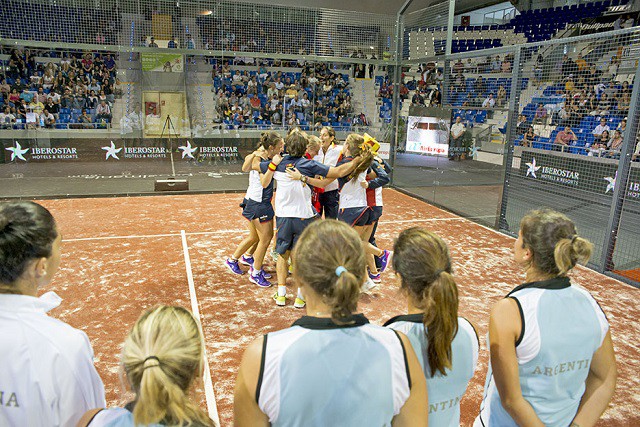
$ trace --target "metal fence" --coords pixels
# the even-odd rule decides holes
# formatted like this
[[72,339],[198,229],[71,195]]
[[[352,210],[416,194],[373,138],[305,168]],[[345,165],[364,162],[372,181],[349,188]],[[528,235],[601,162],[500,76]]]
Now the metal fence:
[[[341,140],[350,132],[368,132],[389,145],[394,187],[509,234],[517,233],[520,218],[531,208],[548,206],[567,213],[596,247],[592,267],[638,283],[640,248],[636,237],[640,198],[637,135],[639,33],[633,29],[571,37],[590,27],[577,23],[570,8],[560,11],[566,22],[539,23],[539,12],[515,16],[508,25],[454,26],[455,0],[406,14],[404,8],[395,16],[324,9],[231,2],[86,0],[29,1],[6,0],[0,15],[0,64],[6,83],[37,98],[39,86],[60,99],[53,126],[40,118],[44,106],[26,107],[24,120],[0,123],[2,197],[35,197],[69,195],[133,194],[153,192],[154,179],[169,176],[190,180],[190,191],[243,191],[247,182],[240,170],[242,157],[254,148],[261,131],[272,129],[284,134],[292,125],[316,133],[323,124],[335,127]],[[10,93],[1,95],[2,106],[20,110]],[[594,132],[602,117],[609,128],[608,138]],[[109,116],[99,115],[98,106],[103,98],[110,107]],[[34,16],[51,16],[50,26],[38,26]],[[590,6],[576,6],[583,15],[602,13]],[[91,89],[96,90],[96,104],[85,104]]]

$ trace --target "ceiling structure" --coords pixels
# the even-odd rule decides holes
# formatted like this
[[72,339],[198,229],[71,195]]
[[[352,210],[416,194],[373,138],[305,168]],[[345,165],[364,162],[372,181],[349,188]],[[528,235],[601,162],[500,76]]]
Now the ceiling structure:
[[[297,6],[343,10],[362,12],[367,12],[391,15],[395,15],[405,2],[405,0],[351,0],[347,1],[341,0],[273,0],[269,3],[285,6],[293,7]],[[505,0],[456,0],[456,14],[462,13],[499,3]],[[440,3],[447,2],[447,0],[414,0],[407,11],[410,12],[422,9]],[[259,3],[258,1],[252,0],[239,0],[251,3]]]

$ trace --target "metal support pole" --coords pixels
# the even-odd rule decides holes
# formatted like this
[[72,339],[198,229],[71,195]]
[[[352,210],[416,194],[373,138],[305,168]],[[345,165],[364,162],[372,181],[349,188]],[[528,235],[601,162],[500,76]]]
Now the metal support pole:
[[603,252],[601,258],[600,272],[604,272],[611,267],[624,200],[627,192],[632,155],[635,148],[636,138],[638,134],[640,117],[638,117],[639,112],[640,88],[640,67],[637,67],[633,82],[634,86],[632,92],[629,111],[627,117],[631,120],[624,133],[623,142],[620,153],[621,154],[616,175],[616,184],[614,189],[612,202],[607,227],[607,233],[604,239]]
[[520,87],[521,83],[520,80],[522,71],[521,60],[521,47],[518,47],[515,52],[511,82],[510,95],[508,110],[508,117],[506,133],[505,150],[503,154],[503,186],[502,195],[499,208],[499,214],[496,220],[495,228],[499,230],[503,229],[508,231],[508,224],[506,220],[506,213],[508,201],[508,191],[510,183],[511,169],[513,161],[514,145],[513,132],[514,134],[519,108]]
[[455,0],[449,0],[449,6],[448,21],[447,28],[446,51],[446,55],[451,55],[452,51],[453,24],[454,20],[455,12]]
[[398,144],[398,128],[400,108],[399,109],[401,80],[402,76],[401,66],[403,50],[404,32],[404,21],[403,16],[413,0],[406,0],[398,12],[396,22],[396,35],[395,64],[393,86],[392,115],[392,134],[390,146],[390,162],[392,169],[390,176],[391,184],[393,184],[393,170],[395,166],[396,151]]

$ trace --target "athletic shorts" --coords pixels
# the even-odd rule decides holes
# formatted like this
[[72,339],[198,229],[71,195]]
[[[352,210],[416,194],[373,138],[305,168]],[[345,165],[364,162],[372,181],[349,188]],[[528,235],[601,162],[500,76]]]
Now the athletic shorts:
[[276,243],[275,250],[278,254],[283,255],[294,247],[299,237],[307,226],[313,222],[318,217],[313,217],[306,219],[287,217],[276,217]]
[[382,215],[383,211],[383,206],[373,206],[371,207],[372,211],[371,218],[372,219],[372,223],[379,220],[379,219]]
[[257,218],[261,223],[271,221],[275,215],[273,207],[271,203],[262,202],[258,202],[248,199],[245,203],[242,214],[245,218],[251,221]]
[[348,208],[340,209],[338,213],[338,219],[352,226],[364,226],[372,224],[375,220],[373,218],[373,210],[369,207],[362,208]]

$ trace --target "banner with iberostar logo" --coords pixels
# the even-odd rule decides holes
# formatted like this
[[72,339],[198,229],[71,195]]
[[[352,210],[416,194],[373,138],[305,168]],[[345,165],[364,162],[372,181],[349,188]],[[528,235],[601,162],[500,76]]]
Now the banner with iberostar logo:
[[[613,195],[618,180],[617,173],[618,163],[610,159],[601,159],[587,156],[571,157],[557,153],[545,153],[538,150],[523,149],[520,165],[519,175],[532,182],[536,182],[541,185],[558,185],[593,192],[598,194]],[[640,168],[634,164],[631,169],[626,196],[628,198],[640,200]]]
[[22,162],[55,160],[58,161],[79,160],[78,147],[70,141],[66,142],[65,145],[47,144],[51,146],[43,147],[37,145],[31,146],[26,142],[16,140],[11,144],[5,147],[5,162],[9,163],[13,162],[17,163]]
[[[80,162],[117,162],[126,161],[151,160],[168,161],[171,153],[168,139],[153,139],[135,140],[129,139],[61,138],[51,139],[40,141],[32,139],[0,139],[0,163],[61,162],[73,161]],[[241,162],[245,155],[253,151],[258,143],[258,139],[254,137],[248,138],[183,138],[175,139],[170,143],[174,153],[174,160],[188,162],[198,162],[207,161],[229,163]]]

